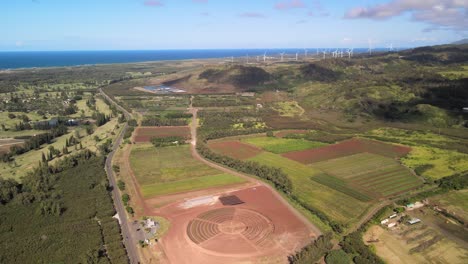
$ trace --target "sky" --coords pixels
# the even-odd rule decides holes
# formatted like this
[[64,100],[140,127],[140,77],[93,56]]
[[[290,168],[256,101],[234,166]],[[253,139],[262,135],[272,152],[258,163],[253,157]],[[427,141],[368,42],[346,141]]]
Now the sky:
[[370,43],[374,47],[410,47],[449,43],[468,37],[468,0],[287,0],[0,0],[0,51],[63,50],[149,50],[172,49],[307,48],[324,47],[352,48],[367,47]]

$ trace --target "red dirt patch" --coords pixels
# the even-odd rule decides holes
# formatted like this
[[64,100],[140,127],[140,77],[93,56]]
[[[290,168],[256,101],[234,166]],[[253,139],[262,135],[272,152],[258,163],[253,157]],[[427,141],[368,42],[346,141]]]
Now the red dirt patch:
[[260,259],[266,263],[280,263],[287,262],[287,256],[299,249],[316,236],[307,226],[266,187],[262,186],[258,186],[224,193],[221,195],[236,195],[246,203],[235,206],[223,206],[219,201],[211,205],[203,205],[187,209],[181,208],[179,202],[171,204],[158,210],[158,214],[171,220],[171,226],[168,232],[160,241],[169,263],[203,263],[207,264],[222,263],[257,263]]
[[359,153],[367,152],[384,156],[394,158],[399,158],[406,155],[411,151],[410,147],[388,144],[372,140],[360,139],[353,138],[355,139],[346,140],[342,142],[335,144],[318,148],[301,151],[295,151],[283,154],[281,156],[306,164],[342,157]]
[[213,142],[209,142],[208,146],[215,152],[221,154],[234,158],[243,160],[248,159],[254,157],[262,152],[261,149],[251,145],[245,144],[239,141],[217,141]]
[[288,135],[293,134],[303,134],[307,133],[307,130],[282,130],[284,131],[280,131],[275,134],[276,137],[278,137],[282,138]]
[[187,126],[170,126],[165,127],[139,127],[135,129],[134,141],[137,143],[143,143],[150,142],[151,138],[155,137],[162,138],[172,136],[179,136],[188,139],[190,138],[190,128]]

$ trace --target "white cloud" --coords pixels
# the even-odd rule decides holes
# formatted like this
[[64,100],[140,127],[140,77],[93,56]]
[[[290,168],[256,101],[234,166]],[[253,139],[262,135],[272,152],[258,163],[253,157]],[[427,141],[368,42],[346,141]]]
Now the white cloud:
[[430,29],[448,29],[458,31],[468,31],[468,0],[392,0],[390,2],[369,7],[357,7],[347,11],[344,17],[350,19],[367,18],[377,20],[384,20],[407,13],[411,13],[411,19],[414,21],[424,22],[430,25]]

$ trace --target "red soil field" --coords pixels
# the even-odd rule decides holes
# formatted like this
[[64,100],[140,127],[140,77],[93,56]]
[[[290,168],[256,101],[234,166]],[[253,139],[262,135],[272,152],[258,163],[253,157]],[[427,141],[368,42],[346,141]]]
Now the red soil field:
[[208,146],[215,152],[221,154],[234,158],[243,160],[254,157],[262,152],[261,149],[251,145],[243,143],[239,141],[220,141],[218,142],[209,142]]
[[180,136],[189,139],[190,137],[190,128],[187,126],[169,126],[165,127],[136,127],[134,134],[134,142],[138,143],[142,143],[149,142],[151,138],[156,137],[160,138],[172,136]]
[[171,224],[169,231],[159,242],[168,263],[175,263],[179,264],[190,263],[218,264],[245,263],[287,263],[287,256],[301,248],[317,235],[285,205],[265,186],[256,186],[244,189],[229,191],[217,195],[235,195],[246,203],[233,206],[223,206],[219,200],[213,204],[206,204],[186,209],[180,206],[183,202],[173,203],[158,210],[158,214],[170,220]]
[[284,137],[291,134],[303,134],[307,133],[307,130],[285,130],[278,132],[274,135],[277,137],[283,138]]
[[353,138],[353,139],[343,141],[339,143],[314,149],[299,151],[295,151],[283,154],[281,156],[306,164],[342,157],[359,153],[367,152],[384,156],[394,158],[399,158],[404,156],[411,151],[410,147],[389,144],[371,140]]

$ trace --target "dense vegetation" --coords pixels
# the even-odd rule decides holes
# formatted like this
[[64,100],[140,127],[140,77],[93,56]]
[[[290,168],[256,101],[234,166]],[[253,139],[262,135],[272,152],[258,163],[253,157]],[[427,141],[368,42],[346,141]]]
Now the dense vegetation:
[[77,155],[66,157],[54,166],[43,164],[24,178],[21,185],[12,180],[0,180],[0,218],[0,262],[6,263],[128,263],[127,255],[121,241],[120,229],[116,220],[112,218],[115,213],[109,193],[106,175],[103,169],[103,159],[86,150]]
[[329,251],[334,247],[331,241],[332,237],[332,233],[328,233],[319,237],[304,247],[298,252],[288,257],[289,264],[308,264],[317,262],[321,258]]

